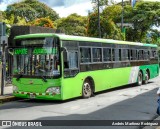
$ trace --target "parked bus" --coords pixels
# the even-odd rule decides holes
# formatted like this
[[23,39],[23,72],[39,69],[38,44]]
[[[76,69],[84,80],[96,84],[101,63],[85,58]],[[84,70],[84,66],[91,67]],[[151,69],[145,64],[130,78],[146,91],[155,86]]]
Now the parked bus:
[[110,39],[104,39],[84,37],[63,35],[47,33],[42,34],[32,34],[16,36],[14,39],[13,47],[8,50],[13,53],[13,93],[16,97],[25,98],[43,99],[50,100],[64,100],[80,96],[83,96],[83,98],[88,98],[92,96],[96,92],[97,92],[125,85],[135,83],[138,85],[140,85],[148,83],[148,80],[157,77],[159,74],[159,69],[158,58],[157,45],[114,40]]

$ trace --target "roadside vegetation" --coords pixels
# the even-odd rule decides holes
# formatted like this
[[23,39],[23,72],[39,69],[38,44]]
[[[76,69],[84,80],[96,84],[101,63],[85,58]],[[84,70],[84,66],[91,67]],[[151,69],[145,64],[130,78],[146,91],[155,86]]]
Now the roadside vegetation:
[[[144,1],[137,2],[133,8],[129,2],[124,2],[124,23],[132,24],[132,26],[125,26],[125,30],[123,33],[121,30],[121,26],[117,25],[121,23],[122,9],[121,3],[116,4],[111,1],[113,0],[100,0],[100,14],[101,36],[103,38],[107,38],[119,40],[124,40],[137,42],[150,43],[158,44],[160,47],[160,29],[154,29],[160,26],[160,2],[142,2]],[[0,22],[6,22],[8,29],[8,36],[9,34],[9,28],[14,25],[22,25],[37,26],[48,27],[56,29],[60,29],[64,33],[70,35],[84,36],[95,37],[99,37],[98,30],[98,16],[97,5],[93,6],[93,11],[88,14],[88,16],[81,16],[77,14],[72,14],[66,17],[60,18],[57,12],[53,9],[42,3],[37,0],[24,0],[17,3],[12,4],[7,6],[7,9],[4,11],[0,11]],[[107,3],[112,3],[110,5]]]

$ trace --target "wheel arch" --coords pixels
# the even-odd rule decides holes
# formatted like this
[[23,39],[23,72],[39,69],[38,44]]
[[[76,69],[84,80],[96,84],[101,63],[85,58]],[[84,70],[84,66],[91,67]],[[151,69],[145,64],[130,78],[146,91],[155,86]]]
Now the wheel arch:
[[144,76],[144,73],[142,69],[141,69],[138,71],[142,73],[142,80]]
[[91,84],[91,87],[94,94],[95,90],[95,84],[94,79],[90,76],[89,76],[85,78],[84,81],[84,82],[88,80]]

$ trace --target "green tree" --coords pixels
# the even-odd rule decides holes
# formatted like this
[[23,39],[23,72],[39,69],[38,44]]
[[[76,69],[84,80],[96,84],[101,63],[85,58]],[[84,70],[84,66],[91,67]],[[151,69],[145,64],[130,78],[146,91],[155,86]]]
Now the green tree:
[[[10,35],[11,24],[12,26],[14,23],[15,16],[13,14],[9,17],[7,18],[9,19],[4,19],[1,21],[6,23],[7,30],[5,31],[7,31],[7,35]],[[30,24],[26,23],[25,19],[21,17],[18,16],[17,18],[17,22],[16,25],[28,25]]]
[[[122,34],[120,28],[118,28],[115,22],[116,21],[116,17],[118,17],[120,15],[122,8],[120,5],[111,5],[113,6],[106,7],[100,15],[100,22],[102,35],[100,36],[103,38],[122,39],[120,40],[124,39]],[[94,37],[98,37],[98,15],[96,10],[95,12],[89,15],[89,18],[87,28],[87,35],[90,36]]]
[[62,31],[66,34],[70,35],[85,36],[86,34],[86,28],[87,18],[76,14],[72,14],[68,16],[69,17],[59,19],[55,21],[57,25],[57,29],[63,30]]
[[43,3],[42,3],[37,0],[24,0],[24,1],[12,4],[7,6],[6,12],[6,16],[9,17],[12,15],[14,15],[15,16],[14,23],[17,23],[18,19],[17,17],[21,17],[25,19],[27,23],[28,22],[35,20],[36,18],[47,17],[48,17],[53,21],[59,18],[58,14],[52,9]]
[[142,42],[146,37],[147,32],[153,27],[151,26],[159,26],[160,24],[160,2],[137,2],[136,6],[135,7],[131,9],[132,8],[125,8],[124,21],[128,23],[133,23],[134,27],[133,29],[131,28],[127,28],[127,32],[126,36],[127,40],[131,41],[135,41]]
[[2,22],[5,18],[5,12],[1,11],[0,12],[0,22]]
[[[150,32],[151,38],[151,42],[149,42],[147,43],[152,43],[156,44],[160,46],[160,31],[156,29],[151,29]],[[147,41],[147,39],[145,40]]]
[[[12,13],[12,15],[9,15],[11,16],[6,19],[2,20],[4,22],[7,24],[12,25],[16,23],[14,23],[15,19],[15,17]],[[25,20],[24,18],[17,16],[16,18],[17,20],[16,25],[28,25],[28,24]]]
[[[99,0],[99,6],[104,6],[108,5],[108,0]],[[95,10],[98,5],[98,0],[91,0],[92,3],[96,5],[93,7]]]
[[48,18],[38,18],[40,19],[36,19],[33,23],[33,25],[38,26],[44,27],[55,28],[53,22]]

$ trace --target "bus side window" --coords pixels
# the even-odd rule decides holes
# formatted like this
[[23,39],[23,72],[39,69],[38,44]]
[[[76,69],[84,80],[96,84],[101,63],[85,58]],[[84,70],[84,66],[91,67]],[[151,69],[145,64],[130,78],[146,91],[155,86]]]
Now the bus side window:
[[144,52],[144,60],[149,60],[149,52],[150,51],[146,50]]
[[72,51],[74,52],[69,52],[69,68],[72,69],[78,68],[78,52],[74,51],[76,52]]
[[115,61],[115,49],[112,49],[112,61]]
[[102,48],[92,48],[93,60],[93,62],[101,62],[102,61],[102,57],[101,59],[102,55],[101,52],[102,54],[101,49]]
[[87,63],[91,62],[91,49],[89,48],[80,48],[80,51],[81,55],[80,53],[81,58],[80,56],[81,62],[82,63]]
[[69,68],[68,59],[68,53],[66,49],[64,49],[63,54],[63,59],[64,65],[64,69]]
[[143,60],[143,55],[144,57],[143,50],[139,50],[138,53],[138,60]]
[[103,48],[103,61],[111,61],[111,48]]
[[155,59],[156,58],[158,57],[157,52],[157,51],[153,51],[153,55]]
[[150,58],[153,58],[151,59],[156,58],[157,54],[155,50],[150,50]]
[[133,60],[137,60],[137,50],[133,49],[131,49],[130,54],[130,59]]

